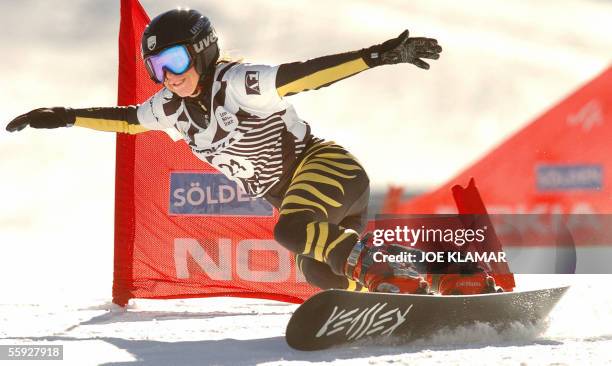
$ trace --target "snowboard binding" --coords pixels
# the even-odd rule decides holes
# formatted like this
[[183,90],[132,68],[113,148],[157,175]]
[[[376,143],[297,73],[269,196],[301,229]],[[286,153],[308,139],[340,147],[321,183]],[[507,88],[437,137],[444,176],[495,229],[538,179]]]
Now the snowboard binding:
[[504,292],[503,288],[496,284],[495,278],[482,267],[479,263],[469,262],[470,263],[456,264],[445,269],[447,273],[439,274],[431,274],[427,276],[427,280],[436,291],[442,295],[470,295],[492,293]]
[[375,246],[371,243],[372,233],[368,233],[354,245],[347,259],[344,270],[346,276],[368,288],[370,292],[416,294],[469,295],[504,292],[503,288],[497,284],[495,278],[479,263],[471,262],[448,265],[444,264],[432,273],[432,269],[420,262],[381,260],[383,258],[398,257],[408,258],[410,253],[420,253],[420,250],[398,245]]
[[420,273],[417,265],[413,263],[407,262],[379,261],[385,255],[396,255],[402,252],[409,252],[413,250],[397,245],[392,245],[377,247],[371,244],[370,240],[372,236],[368,233],[359,241],[355,245],[348,256],[344,271],[347,277],[358,282],[367,288],[371,292],[397,293],[420,294],[432,294],[429,284]]

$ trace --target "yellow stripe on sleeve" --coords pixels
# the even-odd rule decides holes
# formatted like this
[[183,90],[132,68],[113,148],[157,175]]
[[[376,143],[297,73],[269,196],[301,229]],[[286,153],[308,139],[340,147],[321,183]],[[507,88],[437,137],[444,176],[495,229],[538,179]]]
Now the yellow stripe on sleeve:
[[141,133],[149,130],[141,125],[134,124],[130,124],[125,121],[117,120],[100,119],[96,118],[77,117],[75,121],[75,126],[83,127],[101,131],[134,134]]
[[281,97],[290,93],[297,93],[302,91],[315,89],[321,86],[352,75],[360,72],[369,68],[362,58],[360,58],[326,69],[318,71],[277,88],[278,93]]

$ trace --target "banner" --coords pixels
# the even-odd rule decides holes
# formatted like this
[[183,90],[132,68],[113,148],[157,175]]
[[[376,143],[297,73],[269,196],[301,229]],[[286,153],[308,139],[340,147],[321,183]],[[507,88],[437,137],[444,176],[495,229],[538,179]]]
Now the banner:
[[[113,301],[122,306],[131,298],[180,298],[218,296],[258,297],[299,303],[316,292],[295,269],[293,255],[273,240],[273,229],[278,213],[265,200],[249,198],[230,181],[211,167],[195,157],[183,141],[173,142],[164,132],[152,131],[136,135],[118,134],[116,150],[115,247]],[[140,50],[140,38],[149,18],[137,0],[122,0],[119,45],[119,105],[131,105],[143,102],[161,87],[150,80],[142,62]]]
[[490,214],[502,213],[507,214],[604,214],[612,212],[612,126],[612,66],[607,70],[538,118],[467,169],[434,191],[397,205],[393,213],[452,213],[456,211],[449,193],[451,187],[457,184],[463,184],[473,178],[478,182],[478,188]]
[[[454,185],[463,183],[475,178],[488,212],[494,219],[493,225],[500,236],[500,243],[508,255],[510,270],[515,273],[610,273],[610,261],[612,257],[612,237],[605,225],[610,221],[612,210],[612,96],[612,66],[600,75],[538,118],[460,174],[434,191],[405,202],[395,202],[389,212],[398,214],[457,213],[449,192]],[[480,213],[484,208],[467,206],[462,213]],[[393,192],[387,197],[394,197],[398,194]],[[456,187],[453,192],[457,200]],[[534,236],[534,226],[538,232]]]

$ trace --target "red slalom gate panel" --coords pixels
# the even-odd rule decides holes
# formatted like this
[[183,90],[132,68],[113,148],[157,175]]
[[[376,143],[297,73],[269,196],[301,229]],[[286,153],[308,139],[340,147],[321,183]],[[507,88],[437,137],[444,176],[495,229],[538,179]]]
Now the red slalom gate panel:
[[[484,203],[476,186],[474,178],[472,178],[464,189],[461,185],[454,185],[451,189],[458,211],[459,215],[477,215],[480,226],[489,226],[488,234],[489,238],[487,251],[503,252],[503,247],[496,233],[489,217]],[[514,276],[511,272],[507,263],[503,262],[498,263],[492,262],[489,265],[495,278],[497,284],[502,287],[505,291],[511,291],[516,287]]]
[[452,186],[465,183],[473,177],[478,183],[479,190],[490,214],[612,214],[612,148],[610,144],[612,134],[612,66],[601,74],[579,89],[454,178],[437,189],[427,194],[399,204],[393,213],[452,213],[456,211],[449,192]]
[[[502,244],[497,235],[495,228],[482,200],[474,179],[470,179],[465,188],[459,185],[454,186],[446,192],[458,215],[450,214],[433,215],[425,211],[417,213],[413,212],[397,215],[390,211],[385,211],[377,218],[376,222],[369,222],[368,230],[393,230],[400,227],[436,229],[442,231],[449,230],[486,229],[485,242],[481,241],[476,245],[468,243],[458,243],[440,239],[436,240],[430,240],[423,238],[410,245],[416,249],[426,252],[438,253],[443,252],[459,252],[498,253],[504,251]],[[512,291],[515,287],[514,276],[506,262],[489,261],[483,264],[490,272],[495,279],[497,284],[507,291]]]
[[[548,224],[545,231],[534,236],[530,226],[501,233],[499,239],[506,249],[517,253],[527,247],[540,255],[538,259],[514,261],[510,267],[518,273],[542,273],[539,268],[548,268],[546,273],[609,273],[609,266],[601,259],[608,255],[605,249],[609,244],[608,228],[592,222],[608,222],[612,207],[612,149],[611,144],[612,130],[612,67],[608,67],[605,71],[560,102],[460,174],[438,188],[417,198],[396,204],[394,211],[387,213],[407,214],[458,213],[449,192],[453,191],[460,213],[479,213],[485,207],[460,198],[462,190],[452,187],[475,178],[487,211],[496,220],[527,223],[534,218]],[[553,224],[559,220],[565,223],[565,227],[555,228]]]
[[[299,303],[316,292],[296,270],[293,255],[273,240],[273,227],[278,214],[266,201],[248,199],[233,183],[194,156],[183,141],[174,142],[163,132],[156,131],[133,135],[117,134],[115,225],[115,247],[113,301],[123,306],[132,298],[182,298],[216,296],[257,297]],[[119,45],[119,82],[118,105],[140,104],[160,88],[149,79],[140,55],[140,38],[149,18],[137,0],[122,0]]]

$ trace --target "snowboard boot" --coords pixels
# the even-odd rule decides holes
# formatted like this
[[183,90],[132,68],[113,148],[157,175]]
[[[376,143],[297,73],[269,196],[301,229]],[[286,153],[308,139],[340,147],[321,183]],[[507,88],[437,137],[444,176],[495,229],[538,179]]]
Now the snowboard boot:
[[477,263],[459,264],[459,268],[454,268],[454,273],[450,273],[428,276],[428,279],[434,288],[437,287],[437,291],[442,295],[468,295],[503,292],[502,288],[496,284],[495,279],[481,266]]
[[410,251],[410,249],[397,245],[393,245],[377,247],[368,243],[372,235],[366,234],[362,239],[355,244],[347,259],[344,269],[345,275],[349,278],[367,287],[370,292],[402,293],[419,294],[431,294],[428,283],[421,275],[414,264],[409,262],[400,262],[382,261],[376,262],[374,257],[376,253],[381,253],[377,259],[382,258],[382,254],[398,254],[402,252]]

